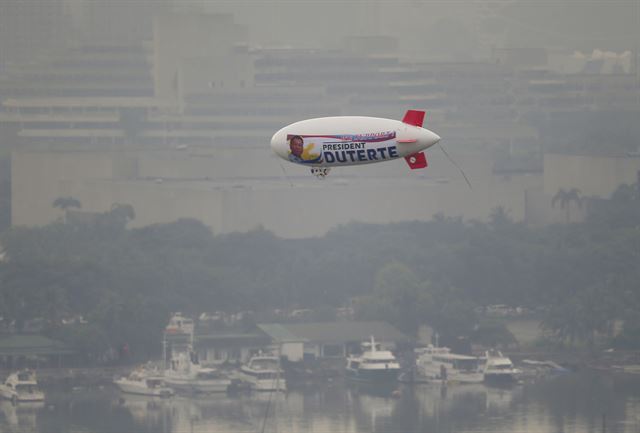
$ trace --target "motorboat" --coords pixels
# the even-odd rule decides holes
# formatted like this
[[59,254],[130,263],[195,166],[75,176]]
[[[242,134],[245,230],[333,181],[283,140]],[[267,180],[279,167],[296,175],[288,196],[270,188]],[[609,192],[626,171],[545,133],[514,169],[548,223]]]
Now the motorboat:
[[182,334],[186,335],[193,336],[195,327],[194,322],[191,318],[186,317],[179,312],[177,312],[172,315],[168,324],[165,328],[165,333],[174,335],[178,334]]
[[486,352],[485,356],[486,358],[484,370],[484,381],[490,383],[505,383],[516,382],[519,378],[521,371],[515,367],[511,360],[502,354],[499,350],[494,349]]
[[208,393],[227,392],[232,382],[230,378],[225,374],[217,369],[213,368],[202,367],[198,362],[196,355],[192,350],[188,352],[180,352],[174,355],[169,363],[169,368],[165,369],[163,377],[167,385],[178,391],[185,391],[193,393]]
[[130,373],[128,376],[117,378],[114,382],[121,390],[122,392],[140,395],[162,397],[171,397],[175,392],[165,384],[164,379],[161,375],[155,372],[147,370],[143,368],[138,368]]
[[7,378],[4,383],[0,385],[0,397],[15,402],[33,402],[44,401],[44,393],[40,388],[38,384],[35,371],[31,370],[23,370],[10,374]]
[[415,349],[416,357],[416,365],[414,381],[419,382],[426,382],[437,381],[457,383],[481,383],[485,379],[477,357],[451,353],[450,349],[446,347],[436,347],[430,344],[429,346]]
[[250,358],[248,362],[240,367],[238,378],[249,384],[250,389],[257,391],[286,391],[286,380],[284,376],[284,372],[281,367],[279,357],[269,354],[258,353]]
[[391,382],[397,380],[400,370],[400,366],[397,360],[391,351],[383,350],[376,343],[372,335],[370,342],[366,342],[362,343],[362,353],[352,355],[347,358],[346,374],[349,379],[371,382]]

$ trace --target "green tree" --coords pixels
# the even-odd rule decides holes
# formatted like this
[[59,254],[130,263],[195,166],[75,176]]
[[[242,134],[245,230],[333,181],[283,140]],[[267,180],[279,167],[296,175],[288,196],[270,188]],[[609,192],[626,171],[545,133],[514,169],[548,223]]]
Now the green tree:
[[[637,266],[640,255],[640,231],[632,210],[637,202],[629,188],[623,188],[601,206],[603,221],[535,228],[512,222],[504,209],[495,208],[487,224],[437,215],[433,221],[386,224],[350,224],[331,230],[326,236],[306,239],[281,239],[265,229],[215,236],[208,227],[193,219],[132,229],[125,227],[135,216],[131,205],[118,205],[94,220],[84,222],[54,223],[41,227],[13,227],[0,234],[0,242],[6,254],[0,265],[0,311],[5,319],[19,323],[40,318],[56,325],[64,315],[83,315],[92,327],[72,330],[64,325],[50,331],[77,339],[79,345],[87,345],[93,334],[102,341],[94,351],[127,342],[139,356],[159,352],[159,339],[169,311],[201,312],[253,310],[264,314],[278,307],[316,308],[318,313],[330,318],[331,308],[346,304],[353,298],[358,318],[386,320],[410,334],[421,324],[428,324],[438,331],[444,341],[475,335],[475,306],[496,303],[544,309],[546,328],[564,342],[591,345],[606,337],[614,320],[623,319],[627,332],[632,332],[640,300],[640,273]],[[483,339],[508,338],[504,330],[488,328]],[[569,248],[556,248],[559,235]],[[621,206],[611,211],[614,201]],[[609,222],[627,221],[620,226]]]
[[423,283],[423,288],[429,300],[425,305],[424,314],[426,324],[427,323],[438,332],[441,337],[443,342],[451,342],[462,336],[469,336],[477,323],[477,319],[474,310],[475,304],[465,295],[463,290],[452,286],[448,284],[435,284],[427,281]]
[[486,347],[497,347],[501,346],[506,347],[512,347],[517,345],[517,341],[512,333],[510,332],[505,323],[494,320],[488,320],[480,323],[473,331],[472,336],[473,341]]
[[[612,228],[640,228],[640,180],[631,185],[624,184],[619,186],[613,193],[609,199],[590,199],[589,204],[587,218],[588,222],[595,225],[602,224]],[[640,170],[638,174],[640,177]]]
[[376,273],[372,295],[359,298],[356,304],[357,316],[364,319],[375,320],[384,320],[388,321],[407,333],[415,334],[420,324],[424,323],[423,315],[428,300],[425,292],[421,291],[420,283],[414,272],[400,262],[395,261],[386,264]]
[[544,318],[542,324],[543,328],[551,332],[558,341],[567,342],[572,346],[579,342],[586,343],[591,350],[595,347],[597,334],[606,334],[611,327],[611,323],[615,318],[616,313],[611,303],[607,298],[610,294],[610,290],[602,285],[593,285],[577,291],[572,297],[571,301],[564,300],[551,305]]
[[132,205],[128,204],[114,203],[109,211],[105,213],[103,218],[109,223],[114,225],[119,228],[124,229],[129,222],[135,219],[135,211]]
[[398,262],[390,262],[384,266],[377,272],[374,282],[374,293],[387,301],[389,305],[391,315],[390,320],[402,330],[411,334],[415,334],[422,320],[421,310],[425,301],[420,290],[419,280],[413,271],[403,264]]

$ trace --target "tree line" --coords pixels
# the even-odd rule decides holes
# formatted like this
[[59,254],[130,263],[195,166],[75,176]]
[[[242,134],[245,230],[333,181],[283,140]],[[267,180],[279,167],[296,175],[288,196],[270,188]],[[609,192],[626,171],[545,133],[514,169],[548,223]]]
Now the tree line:
[[[3,326],[20,331],[30,320],[42,320],[47,334],[75,345],[91,362],[109,348],[127,343],[139,357],[156,355],[160,350],[161,333],[171,312],[253,311],[258,313],[281,307],[326,309],[352,305],[358,318],[388,321],[413,335],[421,324],[432,325],[444,338],[462,336],[480,339],[488,337],[478,331],[490,329],[498,340],[508,338],[502,329],[479,318],[476,307],[497,304],[525,307],[538,312],[544,326],[555,341],[566,344],[594,345],[596,335],[611,336],[610,343],[625,347],[640,347],[640,190],[637,184],[621,186],[609,199],[587,201],[587,221],[535,228],[513,221],[503,208],[495,208],[487,223],[437,215],[429,222],[409,222],[380,225],[357,223],[340,226],[317,238],[287,240],[260,228],[246,233],[216,234],[199,221],[191,219],[130,229],[126,225],[136,215],[131,205],[116,205],[108,212],[87,220],[63,219],[42,227],[13,227],[0,234],[4,257],[0,264],[0,314]],[[79,202],[58,200],[57,207],[81,207]],[[623,323],[622,333],[613,338],[614,324]],[[64,320],[81,316],[84,320],[71,325]]]

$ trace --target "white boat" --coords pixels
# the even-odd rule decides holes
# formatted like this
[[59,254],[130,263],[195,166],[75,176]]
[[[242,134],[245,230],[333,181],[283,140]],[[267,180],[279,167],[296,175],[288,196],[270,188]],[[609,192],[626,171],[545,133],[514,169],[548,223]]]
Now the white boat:
[[195,393],[203,393],[226,392],[231,384],[231,379],[223,373],[216,369],[203,367],[196,361],[194,352],[179,352],[172,357],[169,364],[169,368],[164,371],[164,379],[167,385],[179,391],[185,391]]
[[165,334],[184,334],[193,337],[195,327],[193,319],[183,316],[181,312],[176,312],[170,319],[169,324],[165,328]]
[[149,371],[142,368],[140,368],[133,371],[127,376],[116,379],[114,382],[123,392],[132,394],[161,397],[171,397],[174,393],[173,389],[167,387],[162,376],[154,372]]
[[31,402],[44,401],[44,393],[40,388],[37,382],[36,373],[31,370],[22,370],[24,371],[15,372],[9,375],[5,381],[0,387],[0,397],[15,402]]
[[362,353],[357,355],[352,355],[347,358],[346,374],[349,379],[371,382],[391,382],[397,380],[400,370],[400,366],[394,355],[389,350],[381,350],[379,345],[376,345],[373,335],[370,342],[362,343]]
[[250,358],[248,362],[240,367],[239,378],[243,381],[249,384],[252,390],[259,391],[286,391],[286,381],[284,377],[284,373],[281,368],[279,358],[274,355],[260,353]]
[[509,358],[505,356],[498,350],[491,350],[486,352],[486,361],[484,369],[484,381],[491,383],[505,383],[514,382],[518,380],[521,373],[519,369],[517,369]]
[[416,363],[416,372],[414,380],[420,382],[441,381],[459,383],[480,383],[485,379],[477,357],[451,353],[450,349],[446,347],[436,347],[430,345],[424,348],[416,348],[415,352],[417,356]]

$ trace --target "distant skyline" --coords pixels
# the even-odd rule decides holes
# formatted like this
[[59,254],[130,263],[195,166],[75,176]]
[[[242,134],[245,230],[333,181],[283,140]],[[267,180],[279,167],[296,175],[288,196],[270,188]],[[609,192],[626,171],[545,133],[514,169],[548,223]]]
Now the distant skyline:
[[125,2],[105,0],[3,0],[0,4],[0,63],[31,62],[40,55],[52,56],[61,47],[102,44],[138,44],[152,39],[152,21],[154,15],[168,11],[232,13],[239,24],[247,27],[250,46],[259,47],[340,48],[346,36],[384,35],[398,38],[400,56],[412,60],[475,60],[488,58],[493,49],[530,47],[590,51],[596,49],[620,52],[637,50],[640,38],[640,2],[631,0],[593,1],[536,1],[528,0],[478,1],[407,0],[403,1],[371,0],[326,1],[310,0],[239,1],[193,0],[134,0]]
[[[601,183],[597,193],[605,196],[620,183],[635,177],[635,170],[605,169],[603,161],[597,162],[601,174],[579,182],[564,169],[549,170],[542,154],[557,152],[588,152],[611,157],[638,149],[636,120],[640,105],[633,47],[640,5],[616,0],[609,8],[593,2],[536,3],[525,1],[404,1],[290,2],[136,1],[129,3],[98,0],[7,1],[0,3],[0,32],[0,136],[6,157],[12,149],[11,168],[0,180],[0,198],[12,204],[3,218],[17,224],[39,224],[57,219],[60,213],[49,205],[58,197],[72,195],[83,203],[83,211],[102,212],[114,203],[131,203],[136,209],[135,225],[169,221],[179,217],[197,217],[220,232],[245,231],[260,224],[284,236],[299,237],[321,234],[333,226],[351,221],[386,222],[429,218],[437,212],[485,220],[494,206],[503,205],[519,221],[536,207],[537,222],[552,221],[551,198],[560,187],[596,191],[589,182]],[[427,126],[444,138],[442,143],[470,177],[474,192],[469,191],[458,171],[437,150],[429,152],[430,168],[420,173],[406,173],[404,165],[336,171],[325,185],[306,181],[307,171],[294,167],[281,168],[269,152],[268,143],[273,133],[286,124],[306,118],[339,115],[366,115],[398,119],[409,108],[427,110]],[[317,209],[317,199],[334,200],[333,206]],[[306,215],[292,223],[281,215]],[[308,189],[304,194],[291,193],[291,186]]]

